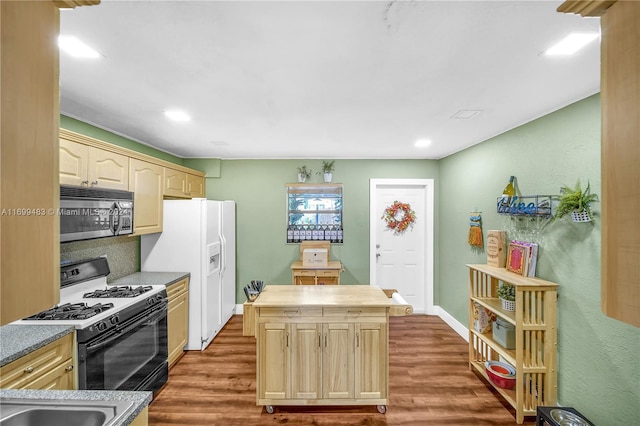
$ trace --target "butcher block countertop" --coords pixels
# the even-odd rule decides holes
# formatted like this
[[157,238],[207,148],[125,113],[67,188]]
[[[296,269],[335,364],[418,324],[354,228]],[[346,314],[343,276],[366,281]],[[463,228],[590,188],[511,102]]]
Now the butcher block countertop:
[[394,303],[381,289],[367,285],[320,286],[268,285],[253,303],[253,308],[270,307],[310,307],[314,306],[329,307],[394,307]]

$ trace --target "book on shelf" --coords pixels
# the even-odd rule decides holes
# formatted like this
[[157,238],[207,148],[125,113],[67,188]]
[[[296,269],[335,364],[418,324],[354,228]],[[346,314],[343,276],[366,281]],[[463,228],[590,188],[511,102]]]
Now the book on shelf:
[[499,268],[504,268],[506,264],[506,257],[507,252],[506,247],[506,232],[501,230],[488,230],[487,233],[486,244],[487,260],[487,264]]
[[535,277],[536,272],[538,248],[538,244],[524,241],[512,240],[509,244],[506,269],[510,271],[526,277]]

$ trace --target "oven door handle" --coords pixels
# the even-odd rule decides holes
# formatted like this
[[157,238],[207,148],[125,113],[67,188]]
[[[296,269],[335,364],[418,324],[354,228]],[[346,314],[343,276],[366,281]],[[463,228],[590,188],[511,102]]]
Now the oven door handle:
[[86,346],[86,350],[87,354],[97,351],[109,345],[119,338],[123,335],[145,323],[151,323],[156,321],[164,317],[166,317],[168,309],[166,305],[159,310],[148,316],[125,327],[125,328],[116,330],[114,334],[105,340],[95,344],[96,345],[91,344]]

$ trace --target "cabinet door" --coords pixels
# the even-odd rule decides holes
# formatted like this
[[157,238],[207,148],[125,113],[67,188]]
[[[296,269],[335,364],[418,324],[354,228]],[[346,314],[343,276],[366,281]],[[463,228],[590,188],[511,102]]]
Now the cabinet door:
[[387,397],[387,383],[388,379],[387,362],[387,332],[385,323],[363,323],[355,325],[356,340],[355,363],[355,397],[359,399],[381,399]]
[[355,387],[354,382],[354,324],[334,324],[324,324],[323,329],[323,398],[338,399],[350,399],[354,397],[354,391]]
[[168,168],[164,168],[164,174],[163,195],[169,197],[187,198],[189,196],[187,192],[187,177],[186,173]]
[[291,365],[290,369],[291,379],[291,398],[296,399],[319,399],[321,394],[322,360],[321,336],[322,326],[314,323],[306,324],[301,323],[299,324],[290,324],[290,330],[291,344],[290,353]]
[[7,389],[73,389],[74,380],[73,363],[73,347],[74,343],[73,334],[68,334],[43,347],[36,350],[0,368],[0,387]]
[[128,190],[129,185],[129,158],[123,155],[97,148],[92,147],[89,149],[88,164],[88,176],[89,186],[94,186],[102,188],[107,188],[123,190]]
[[88,184],[88,179],[87,170],[89,158],[89,146],[64,139],[59,139],[59,172],[60,184],[67,185],[74,185],[79,186]]
[[138,235],[161,232],[162,231],[163,173],[163,167],[143,161],[135,159],[130,159],[129,190],[134,192],[134,233]]
[[195,198],[205,198],[205,179],[204,177],[187,174],[187,191],[190,197]]
[[187,343],[188,333],[188,292],[184,291],[169,298],[168,307],[167,323],[168,341],[168,354],[169,367],[173,366],[183,353],[185,347]]
[[56,366],[31,382],[23,386],[22,389],[53,390],[74,390],[74,367],[72,358],[69,358],[63,363]]
[[258,394],[260,399],[285,399],[289,397],[289,327],[284,323],[261,323],[259,326],[258,355],[259,369],[260,375],[258,378]]

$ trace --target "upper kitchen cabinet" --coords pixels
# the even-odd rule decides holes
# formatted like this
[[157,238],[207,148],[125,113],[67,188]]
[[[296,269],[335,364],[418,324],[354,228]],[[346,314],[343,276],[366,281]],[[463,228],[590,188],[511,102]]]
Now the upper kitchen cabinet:
[[164,184],[163,195],[167,198],[204,198],[204,176],[197,176],[186,172],[165,167],[164,172]]
[[640,203],[640,122],[640,3],[631,1],[600,1],[567,1],[558,8],[559,12],[576,13],[585,16],[601,16],[601,93],[602,127],[601,171],[602,175],[602,310],[607,315],[640,328],[640,287],[637,282],[640,275],[640,223],[637,219],[637,213]]
[[205,180],[204,176],[199,176],[187,173],[187,190],[191,198],[205,198]]
[[161,232],[162,228],[163,186],[163,181],[164,171],[162,166],[148,162],[136,159],[130,159],[129,190],[134,192],[134,234],[138,235]]
[[60,142],[60,184],[77,185],[92,187],[128,190],[129,178],[129,158],[124,155],[74,142],[61,137]]
[[192,169],[64,129],[59,129],[60,157],[59,174],[60,184],[81,185],[92,187],[119,189],[134,192],[134,235],[162,232],[162,198],[203,198],[205,193],[205,180],[203,172]]

